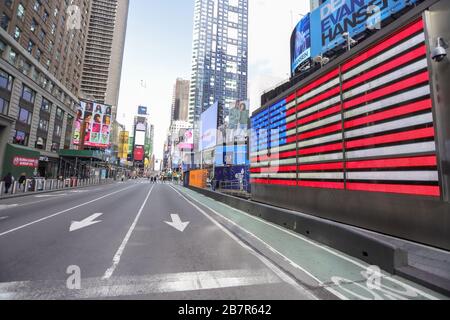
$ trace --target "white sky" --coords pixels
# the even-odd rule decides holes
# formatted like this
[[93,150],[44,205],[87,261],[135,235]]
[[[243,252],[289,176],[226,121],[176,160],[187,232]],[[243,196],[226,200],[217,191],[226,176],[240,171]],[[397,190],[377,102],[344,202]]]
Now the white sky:
[[[164,142],[166,138],[169,126],[173,87],[177,77],[190,79],[192,43],[193,2],[191,12],[182,12],[186,25],[183,32],[167,29],[168,25],[158,27],[155,21],[146,23],[146,15],[142,17],[139,6],[149,0],[132,0],[131,5],[121,85],[118,120],[131,131],[133,119],[139,105],[150,106],[150,122],[155,125],[155,154],[158,159],[162,159]],[[295,25],[301,18],[300,14],[306,14],[309,10],[309,0],[249,0],[249,90],[248,94],[251,101],[252,111],[260,107],[260,99],[262,92],[275,86],[289,77],[290,69],[290,36]],[[164,13],[154,12],[156,16]]]

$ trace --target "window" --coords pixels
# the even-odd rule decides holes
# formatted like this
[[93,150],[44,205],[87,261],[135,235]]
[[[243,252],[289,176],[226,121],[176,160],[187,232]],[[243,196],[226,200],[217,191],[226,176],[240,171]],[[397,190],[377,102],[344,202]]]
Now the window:
[[17,60],[17,53],[15,51],[11,50],[10,50],[8,58],[8,60],[11,64],[15,65]]
[[6,90],[10,91],[12,90],[13,78],[12,76],[0,69],[0,88],[6,89]]
[[36,31],[38,27],[38,23],[33,17],[32,22],[30,26],[30,29],[33,33],[36,32]]
[[35,0],[34,6],[33,7],[34,11],[39,12],[39,10],[41,6],[41,2],[39,0]]
[[19,108],[19,114],[18,121],[22,123],[27,125],[31,125],[32,117],[32,112],[31,112],[24,108],[20,107]]
[[33,41],[31,40],[29,40],[28,44],[27,51],[31,54],[35,45]]
[[36,51],[36,55],[35,56],[36,60],[40,61],[41,55],[42,53],[40,49],[37,49]]
[[62,126],[60,125],[55,125],[54,132],[54,136],[58,138],[61,137],[62,131]]
[[51,147],[51,151],[54,152],[58,152],[60,148],[60,143],[56,142],[53,142]]
[[44,13],[42,17],[43,21],[46,22],[47,21],[49,17],[49,13],[46,11],[44,11]]
[[45,119],[40,119],[39,121],[38,128],[42,131],[48,132],[49,121]]
[[14,35],[14,39],[17,41],[19,41],[21,35],[21,31],[22,32],[20,28],[16,26],[15,29]]
[[11,8],[12,4],[12,0],[4,0],[4,3],[6,7]]
[[0,21],[0,26],[5,30],[7,30],[9,25],[10,19],[5,13],[3,13]]
[[35,92],[30,88],[25,85],[23,85],[22,96],[21,96],[23,100],[27,101],[31,103],[34,103],[35,97]]
[[51,102],[44,98],[43,97],[41,107],[41,111],[43,111],[49,113],[51,112]]
[[9,101],[6,100],[0,97],[0,114],[7,115],[8,113],[9,105]]
[[29,135],[28,133],[21,131],[15,131],[13,141],[14,145],[15,144],[26,146],[28,145]]
[[36,149],[45,150],[46,146],[46,138],[42,137],[37,137],[36,143],[35,147]]
[[63,120],[64,115],[64,111],[60,108],[58,107],[56,111],[56,118],[59,120]]
[[19,19],[23,21],[25,16],[25,7],[20,3],[17,10],[17,16]]

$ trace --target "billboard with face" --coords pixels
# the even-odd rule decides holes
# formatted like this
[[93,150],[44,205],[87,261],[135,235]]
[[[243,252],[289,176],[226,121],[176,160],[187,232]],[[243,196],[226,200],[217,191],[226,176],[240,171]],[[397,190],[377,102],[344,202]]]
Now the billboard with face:
[[220,128],[220,133],[218,139],[218,144],[240,142],[245,142],[246,138],[248,134],[248,130],[250,115],[250,101],[236,101],[230,108],[227,116],[223,124]]
[[81,101],[77,114],[77,118],[75,121],[75,127],[73,141],[74,145],[80,145],[83,128],[85,128],[85,137],[84,146],[105,149],[110,146],[110,141],[112,117],[112,107],[107,105],[100,104],[89,101]]

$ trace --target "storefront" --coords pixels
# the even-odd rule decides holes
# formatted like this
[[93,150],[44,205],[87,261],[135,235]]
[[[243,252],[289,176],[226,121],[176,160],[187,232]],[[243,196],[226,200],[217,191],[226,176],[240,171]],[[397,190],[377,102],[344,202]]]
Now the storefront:
[[24,173],[27,177],[31,177],[36,176],[38,172],[40,153],[29,148],[17,145],[7,144],[5,151],[3,167],[2,174],[5,175],[11,173],[16,180]]

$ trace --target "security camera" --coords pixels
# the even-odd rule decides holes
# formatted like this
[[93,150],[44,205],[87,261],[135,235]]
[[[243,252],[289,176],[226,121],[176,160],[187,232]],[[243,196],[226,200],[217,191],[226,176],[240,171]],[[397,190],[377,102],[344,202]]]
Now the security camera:
[[431,57],[434,61],[439,62],[443,61],[447,55],[447,47],[448,47],[443,39],[439,37],[437,40],[437,45],[431,52]]

